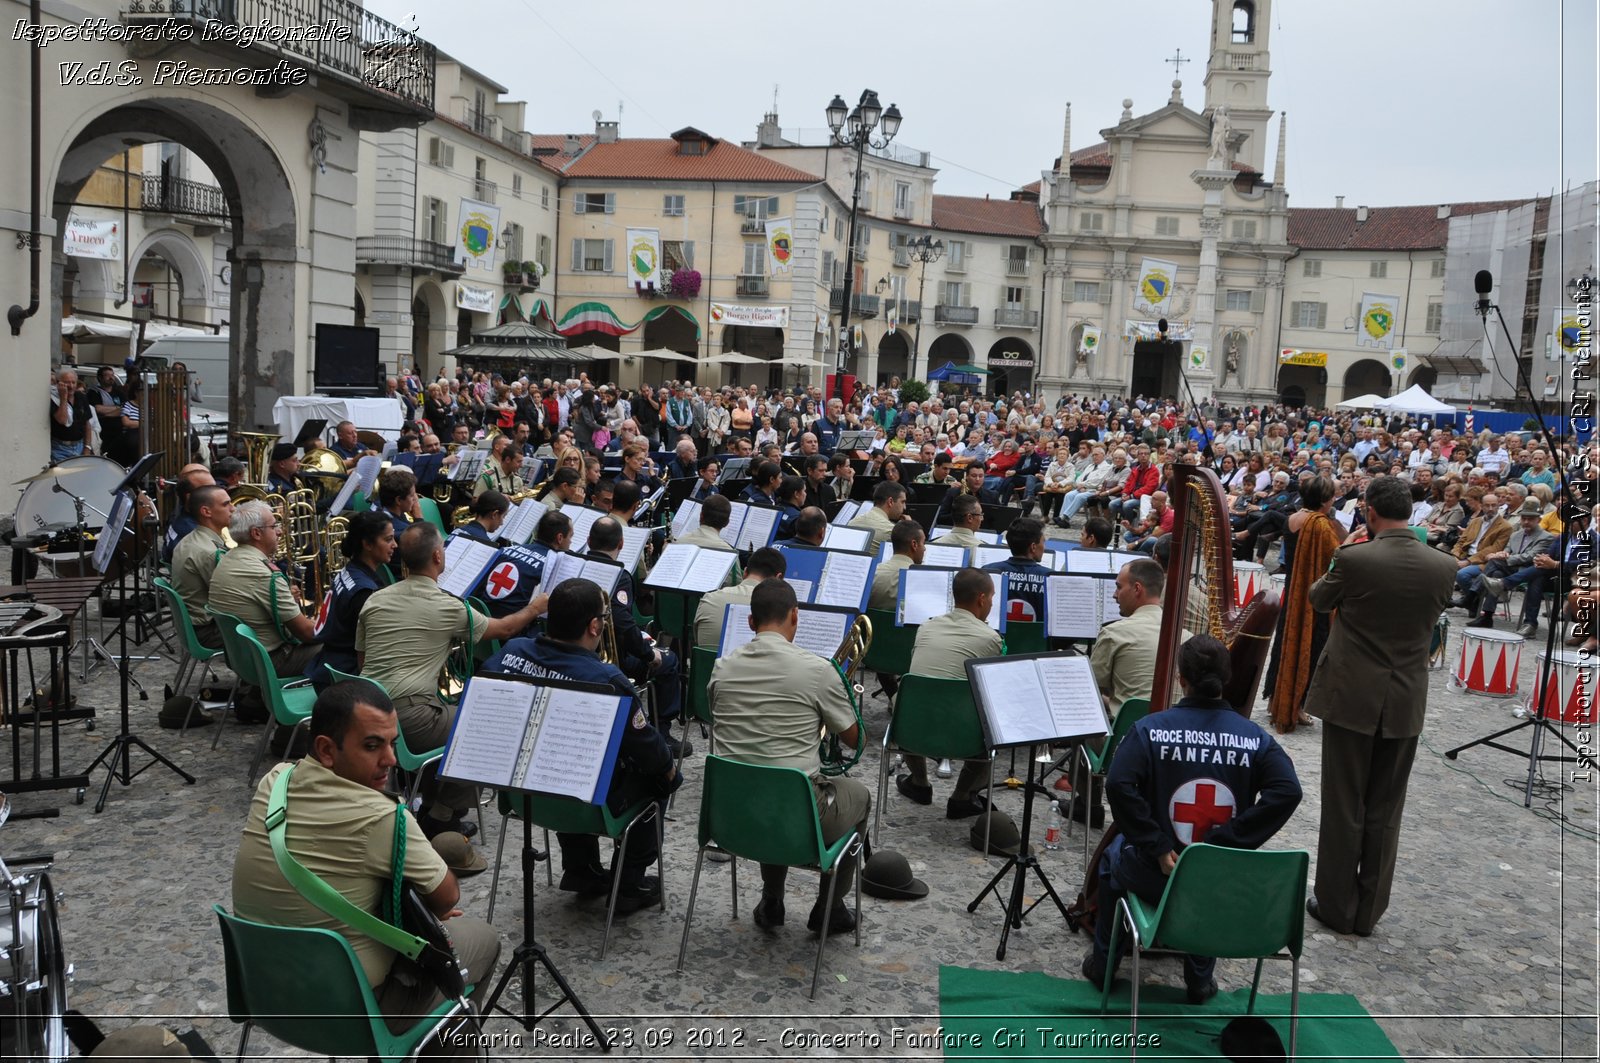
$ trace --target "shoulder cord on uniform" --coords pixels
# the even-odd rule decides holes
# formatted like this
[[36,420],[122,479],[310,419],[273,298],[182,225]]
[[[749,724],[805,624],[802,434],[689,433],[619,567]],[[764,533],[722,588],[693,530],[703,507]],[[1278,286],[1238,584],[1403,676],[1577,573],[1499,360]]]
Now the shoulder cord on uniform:
[[405,864],[407,841],[404,804],[397,801],[395,810],[391,864],[390,889],[382,896],[382,917],[388,922],[396,926],[402,926],[402,904],[403,872]]
[[290,588],[287,575],[269,565],[271,572],[269,579],[269,606],[273,620],[274,627],[282,641],[287,643],[300,644],[299,640],[285,630],[282,620],[278,612],[276,601],[276,581],[283,580],[286,589]]
[[840,678],[854,714],[858,733],[858,743],[846,760],[839,736],[832,733],[823,741],[821,774],[828,776],[844,775],[860,761],[866,745],[866,731],[857,699],[858,689],[849,679],[841,663],[830,660],[830,664]]

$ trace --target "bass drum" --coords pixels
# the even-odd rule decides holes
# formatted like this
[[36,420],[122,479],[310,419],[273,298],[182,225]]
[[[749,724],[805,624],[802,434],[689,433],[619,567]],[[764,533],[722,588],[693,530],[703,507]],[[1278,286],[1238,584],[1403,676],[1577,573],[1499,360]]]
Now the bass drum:
[[[114,488],[126,478],[127,470],[116,462],[100,456],[79,456],[61,462],[55,468],[62,470],[74,470],[68,475],[31,482],[23,492],[14,515],[14,524],[19,535],[36,532],[50,525],[76,526],[77,516],[73,495],[82,497],[86,503],[84,518],[90,529],[102,527],[111,508]],[[53,490],[59,482],[63,491]]]
[[3,899],[5,910],[0,916],[0,954],[9,953],[9,962],[0,959],[0,1059],[52,1063],[68,1058],[69,1046],[64,1024],[67,1001],[67,975],[62,950],[54,893],[45,867],[11,866],[16,881]]

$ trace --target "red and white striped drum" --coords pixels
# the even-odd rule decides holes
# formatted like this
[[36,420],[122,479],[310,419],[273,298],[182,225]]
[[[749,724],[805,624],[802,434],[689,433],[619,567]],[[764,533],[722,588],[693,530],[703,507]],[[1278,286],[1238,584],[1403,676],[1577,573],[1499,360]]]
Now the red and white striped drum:
[[1235,598],[1238,605],[1242,608],[1248,605],[1260,591],[1267,588],[1267,576],[1264,565],[1256,562],[1235,561],[1233,565]]
[[1279,592],[1280,596],[1286,594],[1287,573],[1282,571],[1271,573],[1270,580],[1270,586],[1275,590]]
[[1541,650],[1536,655],[1537,667],[1533,688],[1527,700],[1524,713],[1531,716],[1537,713],[1542,700],[1547,720],[1562,724],[1587,725],[1596,721],[1594,699],[1596,678],[1600,671],[1600,659],[1592,654],[1584,655],[1575,650],[1557,650],[1552,659],[1549,678],[1541,699],[1539,680],[1544,671],[1545,653]]
[[1518,634],[1490,629],[1469,628],[1464,630],[1460,653],[1450,682],[1453,688],[1493,697],[1513,697],[1518,689],[1518,674],[1524,638]]

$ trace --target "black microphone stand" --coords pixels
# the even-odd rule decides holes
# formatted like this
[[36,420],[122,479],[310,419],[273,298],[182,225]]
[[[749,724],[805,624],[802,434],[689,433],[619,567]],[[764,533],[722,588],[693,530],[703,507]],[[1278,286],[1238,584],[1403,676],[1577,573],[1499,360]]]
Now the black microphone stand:
[[[1556,649],[1556,633],[1566,590],[1565,558],[1570,536],[1570,521],[1564,521],[1560,540],[1559,567],[1556,574],[1557,594],[1555,613],[1547,627],[1543,659],[1534,689],[1537,705],[1524,721],[1446,751],[1446,759],[1455,760],[1461,752],[1480,745],[1527,758],[1527,771],[1524,789],[1524,807],[1531,807],[1536,776],[1540,762],[1581,763],[1585,761],[1582,751],[1558,728],[1549,721],[1546,703]],[[1483,322],[1487,341],[1489,311],[1493,311],[1500,324],[1512,355],[1518,359],[1519,386],[1526,388],[1530,405],[1539,425],[1539,432],[1553,461],[1560,452],[1554,442],[1543,410],[1532,384],[1530,368],[1523,365],[1499,306],[1490,303],[1487,288],[1480,284],[1477,311]],[[1527,728],[1534,729],[1527,752],[1498,743],[1497,739]],[[1573,756],[1543,753],[1545,733],[1550,734],[1572,751]],[[1563,494],[1573,505],[1583,505],[1572,486],[1570,477],[1564,469],[1560,477]]]

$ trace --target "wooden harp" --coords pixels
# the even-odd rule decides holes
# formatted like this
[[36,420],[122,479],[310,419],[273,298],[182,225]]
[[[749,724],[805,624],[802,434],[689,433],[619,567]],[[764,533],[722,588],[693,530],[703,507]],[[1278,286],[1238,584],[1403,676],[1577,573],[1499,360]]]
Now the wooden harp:
[[1233,673],[1223,696],[1241,715],[1250,716],[1281,606],[1279,593],[1268,582],[1247,602],[1241,605],[1236,590],[1228,499],[1213,471],[1184,463],[1173,466],[1170,489],[1174,520],[1163,602],[1163,615],[1150,706],[1152,712],[1168,707],[1182,695],[1178,685],[1177,653],[1185,637],[1202,633],[1212,635],[1229,649]]

